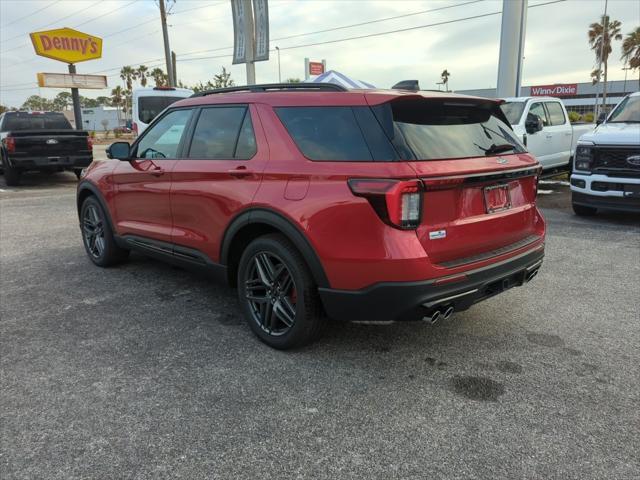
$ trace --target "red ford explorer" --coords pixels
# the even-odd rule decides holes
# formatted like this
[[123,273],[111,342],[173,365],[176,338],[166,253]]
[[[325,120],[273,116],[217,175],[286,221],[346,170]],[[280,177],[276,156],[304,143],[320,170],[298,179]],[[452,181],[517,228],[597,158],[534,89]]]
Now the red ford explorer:
[[545,222],[535,204],[539,165],[516,138],[496,101],[439,92],[348,90],[327,83],[236,87],[197,94],[169,106],[132,145],[118,141],[107,149],[109,161],[93,161],[79,184],[77,200],[84,245],[91,261],[106,268],[125,259],[131,250],[205,271],[237,287],[241,310],[253,331],[265,343],[281,349],[307,344],[320,333],[326,316],[342,320],[381,321],[423,319],[434,322],[510,288],[522,285],[536,276],[544,255]]

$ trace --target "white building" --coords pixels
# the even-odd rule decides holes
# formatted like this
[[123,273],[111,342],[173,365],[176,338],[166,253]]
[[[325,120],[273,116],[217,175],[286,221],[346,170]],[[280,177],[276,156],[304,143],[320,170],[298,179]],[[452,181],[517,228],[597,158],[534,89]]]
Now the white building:
[[101,106],[99,107],[82,109],[82,115],[83,129],[88,130],[99,131],[112,130],[117,127],[125,125],[124,114],[115,107],[109,107]]

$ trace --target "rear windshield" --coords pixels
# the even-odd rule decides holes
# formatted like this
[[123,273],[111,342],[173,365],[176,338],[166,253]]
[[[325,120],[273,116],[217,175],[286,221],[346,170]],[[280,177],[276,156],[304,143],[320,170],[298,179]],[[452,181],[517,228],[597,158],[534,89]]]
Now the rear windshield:
[[51,113],[41,114],[20,113],[16,114],[6,114],[1,130],[8,131],[32,130],[51,129],[72,129],[72,126],[63,114]]
[[141,122],[148,124],[160,113],[167,107],[177,101],[182,99],[181,97],[169,96],[147,96],[138,98],[138,117]]
[[524,148],[511,131],[509,126],[496,116],[492,106],[449,103],[431,100],[400,100],[373,107],[360,106],[354,107],[335,106],[321,107],[276,107],[276,113],[300,150],[309,160],[322,161],[380,161],[429,160],[471,157],[501,153],[523,152]]
[[511,125],[515,125],[519,123],[526,104],[525,102],[507,102],[499,106]]

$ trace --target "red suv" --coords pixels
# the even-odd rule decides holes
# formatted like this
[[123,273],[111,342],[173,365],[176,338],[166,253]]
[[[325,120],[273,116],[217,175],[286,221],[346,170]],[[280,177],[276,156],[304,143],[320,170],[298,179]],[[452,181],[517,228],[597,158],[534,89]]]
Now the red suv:
[[522,285],[536,276],[544,255],[545,222],[535,203],[540,166],[517,139],[495,100],[436,92],[349,90],[330,84],[290,84],[235,87],[197,94],[169,106],[132,145],[120,141],[107,148],[109,160],[92,162],[78,186],[77,202],[84,244],[90,259],[98,266],[110,266],[126,258],[131,250],[203,270],[237,287],[243,315],[259,338],[276,349],[305,345],[319,334],[326,316],[342,320],[380,321],[422,319],[435,322],[509,288]]

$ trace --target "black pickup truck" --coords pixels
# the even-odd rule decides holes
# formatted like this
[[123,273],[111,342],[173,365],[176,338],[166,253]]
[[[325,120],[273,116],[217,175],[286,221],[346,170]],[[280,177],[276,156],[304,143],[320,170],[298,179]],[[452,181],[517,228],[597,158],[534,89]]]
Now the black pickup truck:
[[22,172],[34,170],[53,172],[67,170],[74,171],[78,177],[81,170],[92,162],[93,155],[92,140],[87,131],[74,130],[70,123],[62,113],[54,112],[5,112],[0,117],[0,168],[4,173],[6,184],[10,186],[18,185]]

